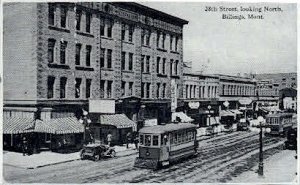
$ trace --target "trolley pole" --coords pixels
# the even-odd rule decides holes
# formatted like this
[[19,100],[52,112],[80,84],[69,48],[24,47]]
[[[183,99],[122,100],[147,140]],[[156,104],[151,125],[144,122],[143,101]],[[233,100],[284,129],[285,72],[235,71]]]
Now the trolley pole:
[[260,122],[260,131],[259,140],[260,144],[259,151],[259,163],[258,174],[259,176],[263,176],[263,149],[262,134],[262,122]]

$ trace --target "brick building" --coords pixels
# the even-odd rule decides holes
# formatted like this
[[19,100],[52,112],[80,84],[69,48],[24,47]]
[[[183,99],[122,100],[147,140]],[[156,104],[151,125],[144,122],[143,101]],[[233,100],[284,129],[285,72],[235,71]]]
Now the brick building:
[[178,97],[182,97],[182,76],[183,72],[182,51],[182,30],[187,21],[136,3],[4,3],[4,51],[4,117],[26,117],[42,119],[47,119],[74,115],[79,117],[82,113],[82,109],[88,109],[88,99],[111,99],[116,100],[116,112],[125,112],[132,120],[138,120],[141,104],[145,107],[145,117],[158,117],[160,122],[166,121],[169,113],[171,98],[171,79],[175,79]]

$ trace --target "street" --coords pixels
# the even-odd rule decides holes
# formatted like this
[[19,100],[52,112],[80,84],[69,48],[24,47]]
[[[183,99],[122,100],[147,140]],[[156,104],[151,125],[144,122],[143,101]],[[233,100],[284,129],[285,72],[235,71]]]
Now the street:
[[[61,164],[33,169],[23,169],[5,165],[3,169],[4,173],[4,178],[7,182],[14,183],[128,183],[132,182],[139,183],[157,183],[161,182],[170,183],[174,182],[197,183],[208,183],[227,182],[258,165],[259,136],[257,132],[234,132],[228,134],[213,136],[199,141],[199,153],[196,157],[185,160],[181,162],[159,170],[154,171],[149,169],[142,169],[133,167],[134,161],[138,154],[129,155],[112,159],[107,159],[97,162],[86,160],[83,161],[79,160]],[[264,158],[267,158],[281,151],[284,139],[279,137],[264,137]]]

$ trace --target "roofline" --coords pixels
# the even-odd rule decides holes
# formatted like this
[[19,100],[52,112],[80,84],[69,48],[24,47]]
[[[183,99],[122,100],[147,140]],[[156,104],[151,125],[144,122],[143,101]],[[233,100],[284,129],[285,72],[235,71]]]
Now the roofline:
[[153,8],[151,8],[147,6],[134,2],[110,2],[113,4],[126,4],[137,8],[143,10],[141,11],[146,11],[150,13],[150,14],[157,13],[161,14],[161,17],[167,17],[165,18],[170,19],[174,21],[178,22],[182,25],[187,24],[190,22],[186,20],[180,18],[166,13],[159,10],[157,10]]

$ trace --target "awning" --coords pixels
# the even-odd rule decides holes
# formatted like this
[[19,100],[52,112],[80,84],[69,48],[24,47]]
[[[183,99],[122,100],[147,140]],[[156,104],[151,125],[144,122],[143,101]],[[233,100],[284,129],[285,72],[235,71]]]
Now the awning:
[[233,109],[234,110],[230,110],[231,112],[237,115],[238,114],[243,114],[241,111]]
[[67,117],[63,118],[58,118],[46,120],[43,121],[39,120],[36,121],[36,125],[34,131],[37,132],[43,133],[60,134],[80,133],[83,133],[84,131],[84,126],[74,117]]
[[175,119],[177,118],[177,117],[181,119],[180,123],[181,122],[186,122],[184,123],[191,122],[195,119],[193,119],[191,118],[184,113],[182,112],[176,112],[172,113],[172,122],[179,121]]
[[128,118],[125,114],[115,114],[113,115],[101,115],[100,118],[100,124],[103,125],[110,125],[114,126],[118,128],[130,128],[132,127],[134,131],[136,130],[137,126],[137,124],[133,121]]
[[212,126],[217,125],[219,125],[219,117],[208,117],[207,120],[208,118],[207,123]]
[[4,117],[3,120],[3,134],[17,134],[24,133],[33,132],[35,123],[35,120],[31,118],[17,118],[19,117],[8,118]]
[[226,110],[221,110],[220,114],[221,118],[223,115],[223,117],[228,116],[234,116],[236,115],[231,112],[232,111]]
[[259,109],[265,112],[280,112],[281,110],[276,106],[270,106],[268,107],[259,107]]

